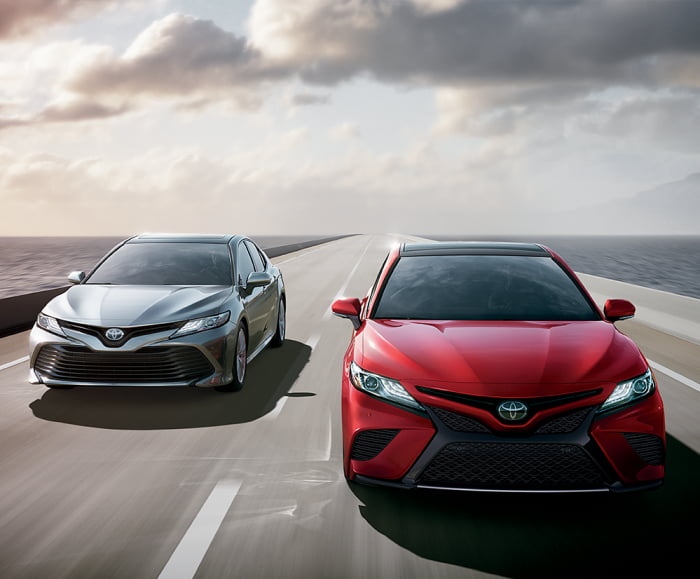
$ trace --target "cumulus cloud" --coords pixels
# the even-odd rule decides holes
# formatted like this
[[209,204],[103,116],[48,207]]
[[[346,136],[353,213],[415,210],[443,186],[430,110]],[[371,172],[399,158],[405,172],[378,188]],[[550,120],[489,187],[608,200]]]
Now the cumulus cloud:
[[61,21],[99,10],[106,7],[114,6],[117,2],[113,0],[0,0],[0,38],[16,37],[30,33]]
[[[668,73],[669,62],[655,59],[658,55],[699,55],[700,39],[696,29],[700,16],[700,3],[681,0],[638,2],[627,0],[568,0],[557,2],[546,0],[461,0],[365,1],[361,0],[289,2],[282,0],[257,0],[250,21],[251,42],[269,58],[295,66],[307,81],[331,84],[357,74],[367,73],[381,80],[445,84],[493,82],[504,79],[588,81],[653,83]],[[700,61],[693,59],[687,65],[696,70]]]
[[[80,120],[120,114],[155,101],[174,102],[178,107],[191,108],[224,101],[243,108],[258,107],[268,87],[299,78],[308,85],[329,86],[361,76],[369,76],[382,82],[410,86],[431,86],[461,94],[462,112],[440,121],[446,131],[479,125],[487,132],[508,130],[518,112],[514,107],[527,107],[585,96],[608,85],[642,87],[652,91],[663,85],[700,87],[700,39],[695,26],[700,20],[700,2],[681,0],[564,0],[556,3],[549,0],[345,0],[341,3],[327,0],[258,0],[253,4],[246,38],[223,29],[211,21],[176,13],[151,23],[122,54],[109,47],[91,47],[82,60],[66,66],[53,99],[72,103],[68,110],[53,103],[33,120]],[[292,98],[292,106],[326,103],[329,96],[303,91]],[[487,109],[496,112],[475,122],[465,118],[479,101],[487,103]],[[79,2],[46,2],[55,10],[71,11]],[[4,3],[6,13],[21,3]]]
[[262,64],[256,51],[250,49],[244,39],[221,29],[212,22],[180,14],[173,14],[155,22],[137,38],[122,56],[108,51],[85,67],[74,70],[64,83],[65,88],[77,94],[126,100],[144,95],[183,98],[224,93],[236,88],[250,86],[263,81],[272,74]]

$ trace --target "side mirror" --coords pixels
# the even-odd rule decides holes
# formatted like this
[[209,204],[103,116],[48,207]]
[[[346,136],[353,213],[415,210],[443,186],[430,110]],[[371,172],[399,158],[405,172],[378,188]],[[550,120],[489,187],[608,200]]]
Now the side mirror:
[[264,287],[272,283],[273,279],[272,275],[266,272],[251,272],[248,276],[245,287],[247,291],[251,291],[257,287]]
[[612,322],[632,318],[635,314],[636,310],[634,305],[629,301],[621,299],[609,299],[605,302],[604,309],[605,318]]
[[68,281],[73,284],[80,284],[85,278],[85,273],[82,271],[74,271],[70,273],[68,277]]
[[333,302],[331,309],[334,314],[340,317],[350,319],[356,331],[361,326],[360,319],[361,303],[359,299],[355,298],[340,298]]

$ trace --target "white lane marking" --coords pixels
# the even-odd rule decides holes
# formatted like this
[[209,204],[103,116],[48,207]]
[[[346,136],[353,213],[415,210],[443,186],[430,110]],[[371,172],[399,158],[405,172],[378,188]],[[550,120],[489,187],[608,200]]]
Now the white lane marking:
[[321,460],[326,462],[330,461],[331,456],[332,438],[332,424],[330,412],[327,416],[327,444]]
[[700,383],[694,381],[662,365],[658,363],[648,359],[649,364],[655,369],[673,379],[697,391],[700,391]]
[[[278,417],[287,401],[289,397],[288,395],[283,395],[277,402],[274,408],[269,412],[259,419],[265,421],[270,421],[274,420]],[[318,343],[320,339],[320,333],[316,332],[306,343],[311,349],[313,351]]]
[[274,420],[278,417],[282,410],[289,396],[283,395],[277,402],[274,408],[260,419],[262,421],[270,421]]
[[306,344],[313,350],[317,345],[320,340],[321,334],[320,336],[320,332],[316,332],[307,340]]
[[0,371],[4,370],[9,368],[20,364],[29,360],[29,356],[26,356],[19,359],[0,365]]
[[[333,301],[338,298],[342,297],[348,286],[351,280],[365,256],[367,252],[373,241],[373,237],[371,237],[368,242],[362,254],[347,277],[344,283],[338,291]],[[326,310],[325,315],[329,317],[333,314],[331,313],[330,308]]]
[[323,245],[317,248],[308,250],[308,251],[300,250],[305,252],[300,254],[279,262],[275,263],[276,266],[282,265],[288,263],[316,252],[325,249]]
[[[364,258],[368,250],[372,243],[373,238],[371,236],[363,252],[343,284],[336,294],[332,301],[342,296],[343,292],[345,291],[357,269]],[[280,414],[289,397],[286,395],[280,398],[275,406],[270,412],[263,416],[260,420],[269,421],[275,420]],[[321,336],[321,332],[316,332],[305,342],[313,351],[319,343]],[[324,312],[321,319],[322,323],[331,317],[332,313],[329,306]],[[302,255],[292,258],[293,260]],[[328,453],[331,452],[329,447]],[[307,252],[305,255],[312,252]]]
[[196,573],[229,508],[241,486],[241,480],[219,481],[212,491],[168,561],[166,565],[160,574],[158,579],[192,579]]

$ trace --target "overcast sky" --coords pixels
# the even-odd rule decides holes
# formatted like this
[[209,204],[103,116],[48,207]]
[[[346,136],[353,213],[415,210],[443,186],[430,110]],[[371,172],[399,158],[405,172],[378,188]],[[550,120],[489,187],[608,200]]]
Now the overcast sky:
[[[527,232],[564,233],[556,215],[627,197],[700,171],[700,0],[21,0],[0,0],[0,235],[124,235],[145,231],[212,231],[269,234],[373,232],[500,234]],[[665,222],[654,233],[673,233],[673,223]]]

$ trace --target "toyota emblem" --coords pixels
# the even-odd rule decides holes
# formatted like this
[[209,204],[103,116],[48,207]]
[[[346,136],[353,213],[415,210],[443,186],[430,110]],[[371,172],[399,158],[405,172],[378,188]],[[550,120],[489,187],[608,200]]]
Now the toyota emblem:
[[124,336],[123,330],[116,328],[110,328],[106,330],[105,335],[106,338],[111,341],[117,341],[121,340]]
[[528,408],[522,401],[508,400],[510,401],[505,401],[500,404],[497,409],[499,415],[503,420],[512,421],[519,421],[527,417],[528,412]]

